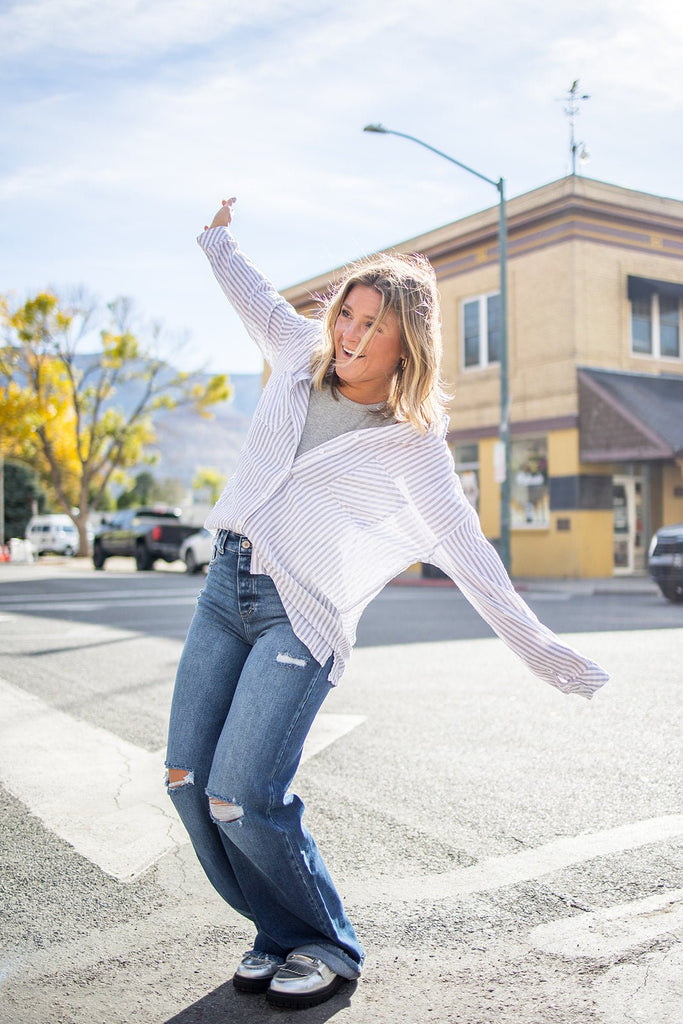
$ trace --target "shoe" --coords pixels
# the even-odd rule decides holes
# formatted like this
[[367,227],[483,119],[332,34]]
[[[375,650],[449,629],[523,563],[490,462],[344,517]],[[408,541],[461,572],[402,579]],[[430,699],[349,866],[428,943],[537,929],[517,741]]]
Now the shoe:
[[283,964],[282,959],[273,955],[252,950],[245,953],[233,977],[233,985],[238,991],[246,993],[258,993],[265,992],[268,988],[271,980]]
[[334,972],[320,959],[305,954],[291,953],[283,964],[275,974],[266,993],[266,1000],[272,1005],[284,1008],[302,1009],[314,1006],[325,1001],[335,994],[344,983],[345,979]]

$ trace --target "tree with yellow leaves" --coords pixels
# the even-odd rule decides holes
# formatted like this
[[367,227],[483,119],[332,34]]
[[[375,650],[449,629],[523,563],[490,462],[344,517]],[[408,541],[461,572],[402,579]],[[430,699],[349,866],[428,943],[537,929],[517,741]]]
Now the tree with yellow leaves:
[[212,506],[216,503],[227,481],[227,477],[218,470],[212,467],[199,467],[192,482],[193,491],[206,494],[207,503]]
[[[0,455],[22,457],[50,481],[59,505],[72,518],[79,531],[80,551],[87,551],[87,522],[89,511],[97,506],[114,474],[141,463],[146,448],[155,438],[153,416],[155,412],[190,405],[200,416],[210,416],[210,406],[229,398],[231,391],[226,375],[215,375],[207,380],[200,372],[179,372],[152,351],[159,340],[159,328],[152,329],[152,344],[146,346],[130,328],[131,310],[127,300],[117,300],[107,306],[106,315],[81,299],[69,304],[46,290],[13,309],[6,298],[0,301],[4,343],[0,348]],[[129,397],[127,408],[117,401],[117,390],[124,386]]]

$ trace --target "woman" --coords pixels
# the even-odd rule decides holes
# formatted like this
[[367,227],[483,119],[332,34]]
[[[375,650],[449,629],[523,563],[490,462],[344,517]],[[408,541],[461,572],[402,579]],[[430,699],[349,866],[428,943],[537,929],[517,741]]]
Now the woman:
[[172,705],[167,763],[169,790],[207,876],[224,899],[256,926],[255,944],[238,966],[232,982],[242,992],[264,992],[270,1004],[296,1009],[319,1004],[361,973],[364,953],[314,841],[302,822],[303,804],[289,791],[308,731],[331,686],[339,682],[353,645],[361,611],[389,580],[415,561],[431,562],[445,571],[497,632],[537,675],[564,691],[589,696],[608,679],[601,668],[564,644],[540,622],[516,593],[462,491],[444,438],[445,424],[439,380],[441,349],[438,298],[434,272],[423,258],[382,256],[352,266],[328,303],[321,322],[299,316],[241,253],[229,232],[235,199],[225,202],[199,240],[219,282],[272,368],[236,471],[206,522],[217,531],[212,561],[181,658]]

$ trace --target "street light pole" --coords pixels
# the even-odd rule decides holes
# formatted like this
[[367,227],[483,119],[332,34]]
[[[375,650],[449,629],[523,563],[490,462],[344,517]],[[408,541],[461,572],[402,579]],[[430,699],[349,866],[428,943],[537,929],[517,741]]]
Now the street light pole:
[[414,136],[386,128],[380,124],[365,125],[364,131],[398,136],[414,142],[495,187],[499,195],[499,252],[501,323],[500,380],[500,412],[499,435],[502,452],[501,471],[498,475],[500,486],[500,557],[509,573],[511,563],[510,540],[511,470],[510,449],[510,409],[509,386],[507,285],[507,224],[505,182],[502,177],[496,181],[482,174],[458,160]]

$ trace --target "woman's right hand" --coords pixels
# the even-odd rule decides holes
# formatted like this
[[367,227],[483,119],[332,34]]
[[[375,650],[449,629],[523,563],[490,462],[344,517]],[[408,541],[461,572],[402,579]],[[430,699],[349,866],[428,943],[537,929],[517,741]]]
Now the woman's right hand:
[[231,224],[233,211],[233,207],[236,201],[236,196],[226,200],[222,200],[222,205],[214,217],[210,226],[205,224],[205,230],[219,226],[223,226],[227,227]]

